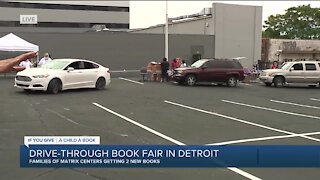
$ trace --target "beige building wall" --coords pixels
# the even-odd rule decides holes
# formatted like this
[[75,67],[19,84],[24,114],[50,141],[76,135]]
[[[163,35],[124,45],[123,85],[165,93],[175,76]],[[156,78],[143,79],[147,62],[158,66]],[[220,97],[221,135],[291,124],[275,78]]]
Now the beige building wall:
[[225,58],[242,57],[246,57],[246,59],[241,60],[243,66],[246,67],[251,68],[257,61],[261,59],[261,44],[262,32],[261,34],[262,26],[262,7],[258,6],[252,6],[238,5],[226,4],[214,3],[212,9],[215,25],[214,24],[215,40],[215,57],[218,58],[222,57]]
[[297,60],[301,59],[310,60],[316,60],[316,59],[320,60],[320,40],[301,40],[279,39],[270,39],[269,58],[270,61],[278,60],[278,55],[279,57],[279,61],[282,62],[286,60]]

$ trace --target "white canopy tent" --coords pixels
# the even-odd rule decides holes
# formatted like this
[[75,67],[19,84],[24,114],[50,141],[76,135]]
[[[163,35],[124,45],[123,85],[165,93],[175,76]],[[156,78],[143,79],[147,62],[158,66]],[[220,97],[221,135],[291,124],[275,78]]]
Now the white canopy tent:
[[26,52],[35,51],[39,51],[39,46],[31,43],[19,37],[12,33],[9,34],[0,38],[0,51],[21,51]]

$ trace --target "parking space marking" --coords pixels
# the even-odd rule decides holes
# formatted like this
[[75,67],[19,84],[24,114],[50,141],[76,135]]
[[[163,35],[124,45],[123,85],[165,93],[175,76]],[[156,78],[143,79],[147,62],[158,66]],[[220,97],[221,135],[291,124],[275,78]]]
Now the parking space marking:
[[[156,135],[173,143],[179,145],[186,145],[186,144],[172,138],[157,131],[144,125],[137,122],[127,117],[120,114],[105,107],[95,102],[92,103],[92,104],[114,115],[122,119],[139,127],[151,133]],[[228,167],[228,169],[249,179],[254,180],[262,180],[262,179],[257,177],[242,170],[234,167]]]
[[136,81],[125,78],[120,77],[119,79],[127,81],[138,84],[143,85],[145,84],[137,81]]
[[316,109],[320,109],[320,107],[314,106],[312,106],[301,104],[289,102],[281,101],[271,99],[270,101],[278,103],[291,105],[303,107],[311,108]]
[[259,109],[270,111],[286,114],[297,116],[309,118],[316,119],[320,119],[320,117],[309,115],[297,113],[286,111],[280,110],[269,108],[258,106],[242,103],[226,100],[220,100],[223,102],[237,105],[249,107]]
[[263,137],[257,138],[244,139],[228,141],[216,143],[206,144],[209,145],[222,145],[235,144],[248,142],[252,142],[263,141],[277,139],[282,139],[289,138],[298,137],[302,135],[307,136],[316,135],[320,134],[320,132],[311,132],[309,133],[294,134],[290,135],[274,136]]
[[83,127],[85,128],[94,130],[99,131],[105,132],[105,130],[101,129],[100,129],[86,125],[79,123],[65,116],[60,113],[57,112],[50,109],[45,109],[48,111],[54,114],[67,121],[78,126]]
[[228,167],[228,169],[245,177],[252,180],[262,180],[262,179],[257,177],[242,170],[238,168],[234,167]]
[[165,100],[164,102],[169,104],[181,107],[192,110],[208,114],[220,117],[234,121],[240,122],[246,124],[247,124],[265,129],[271,130],[277,132],[283,133],[291,135],[296,135],[303,138],[308,139],[315,141],[320,142],[320,139],[315,138],[303,135],[299,135],[296,133],[288,131],[275,128],[274,128],[259,124],[233,117],[217,113],[204,110],[197,108],[192,107],[177,103]]
[[139,127],[160,137],[169,141],[175,144],[180,145],[185,145],[185,144],[172,138],[161,133],[148,127],[133,120],[120,114],[105,107],[99,104],[94,102],[95,103],[91,103],[94,105],[116,116],[117,116],[122,119]]
[[247,86],[251,86],[251,84],[245,83],[240,82],[239,84],[246,85]]
[[77,125],[82,125],[72,120],[57,112],[50,109],[45,109],[48,111],[56,115],[65,120],[69,122]]
[[316,101],[320,101],[320,99],[310,98],[310,100]]

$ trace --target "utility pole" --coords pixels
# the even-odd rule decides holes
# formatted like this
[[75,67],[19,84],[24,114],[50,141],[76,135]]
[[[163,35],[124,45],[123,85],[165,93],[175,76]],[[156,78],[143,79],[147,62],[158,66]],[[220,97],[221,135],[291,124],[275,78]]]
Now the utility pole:
[[169,41],[168,32],[168,0],[166,0],[166,17],[165,32],[165,56],[167,59],[168,61],[169,59],[169,48],[168,45],[169,47],[168,39]]

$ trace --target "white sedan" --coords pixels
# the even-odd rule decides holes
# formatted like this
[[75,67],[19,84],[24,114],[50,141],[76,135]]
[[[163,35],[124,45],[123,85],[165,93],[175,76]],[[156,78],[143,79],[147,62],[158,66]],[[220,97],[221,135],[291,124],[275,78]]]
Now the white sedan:
[[40,90],[47,91],[51,93],[56,94],[60,91],[69,89],[88,88],[95,88],[99,90],[110,84],[110,77],[109,68],[104,67],[94,62],[88,60],[76,59],[55,59],[42,66],[38,68],[32,68],[28,69],[18,72],[15,78],[15,87],[23,89],[27,91],[32,90]]

